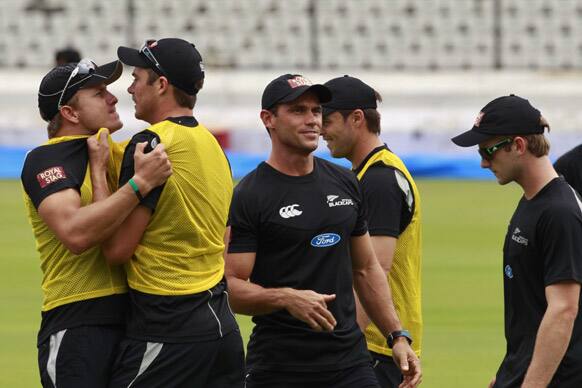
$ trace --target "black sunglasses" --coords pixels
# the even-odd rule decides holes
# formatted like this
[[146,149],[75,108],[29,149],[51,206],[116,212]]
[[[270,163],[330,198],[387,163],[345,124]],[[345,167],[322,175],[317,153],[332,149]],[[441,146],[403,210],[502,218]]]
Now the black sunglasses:
[[479,155],[480,153],[481,158],[487,161],[491,161],[493,158],[495,153],[502,148],[512,143],[514,139],[512,138],[507,138],[489,147],[481,147],[478,149]]

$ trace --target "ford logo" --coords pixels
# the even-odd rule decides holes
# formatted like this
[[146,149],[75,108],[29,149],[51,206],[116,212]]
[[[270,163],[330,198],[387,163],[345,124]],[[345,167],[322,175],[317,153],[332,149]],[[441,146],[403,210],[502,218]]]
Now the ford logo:
[[510,279],[512,279],[514,276],[513,271],[510,265],[506,265],[504,271],[506,276]]
[[341,238],[338,234],[332,233],[326,233],[315,236],[311,241],[311,245],[314,247],[318,247],[319,248],[332,246],[338,243],[341,239]]

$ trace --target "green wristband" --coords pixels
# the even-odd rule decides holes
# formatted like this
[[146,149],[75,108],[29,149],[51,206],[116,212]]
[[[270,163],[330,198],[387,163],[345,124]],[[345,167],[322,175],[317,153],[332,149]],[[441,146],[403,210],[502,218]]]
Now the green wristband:
[[140,202],[144,199],[140,192],[138,187],[134,180],[131,177],[128,182],[131,187],[136,195],[138,199]]

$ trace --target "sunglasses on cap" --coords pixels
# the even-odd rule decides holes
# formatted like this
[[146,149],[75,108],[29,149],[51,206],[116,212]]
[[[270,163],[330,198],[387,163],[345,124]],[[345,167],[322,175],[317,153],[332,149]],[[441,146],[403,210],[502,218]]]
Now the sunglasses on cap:
[[157,40],[153,39],[150,39],[145,42],[143,46],[138,52],[143,55],[150,63],[152,65],[159,71],[159,73],[167,78],[167,74],[151,50],[151,48],[157,46]]
[[[85,80],[91,76],[95,72],[96,64],[89,59],[83,58],[77,65],[70,75],[62,91],[56,108],[60,110],[63,105],[63,98],[68,88],[73,86]],[[87,75],[87,77],[85,77],[75,83],[70,84],[71,80],[78,74]]]
[[512,143],[514,139],[512,138],[507,138],[489,147],[479,147],[478,151],[482,159],[489,161],[493,160],[494,154],[499,150],[508,145]]
[[[43,94],[39,92],[39,95],[45,97],[51,97],[60,94],[59,101],[58,99],[57,109],[61,110],[61,108],[67,101],[63,102],[63,98],[67,90],[72,87],[86,80],[92,76],[96,69],[97,65],[91,60],[87,58],[83,58],[76,66],[72,71],[67,80],[62,90],[49,94]],[[71,83],[72,79],[79,74],[82,75],[87,75],[76,82]]]

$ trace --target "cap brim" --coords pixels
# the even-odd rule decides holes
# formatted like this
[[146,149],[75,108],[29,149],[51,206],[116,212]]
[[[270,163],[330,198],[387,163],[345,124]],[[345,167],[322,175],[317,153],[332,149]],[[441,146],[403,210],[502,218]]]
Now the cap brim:
[[290,102],[298,98],[304,94],[308,92],[312,92],[316,94],[321,104],[331,101],[332,95],[330,90],[326,86],[319,84],[315,84],[309,86],[305,85],[297,88],[292,92],[277,102],[278,103],[285,103]]
[[338,109],[323,105],[322,108],[322,114],[324,117],[328,115],[333,113],[338,110]]
[[452,138],[451,141],[457,145],[463,147],[469,147],[474,146],[495,136],[491,134],[485,134],[475,131],[473,127],[472,129]]
[[150,66],[142,55],[140,55],[139,51],[135,49],[127,47],[121,46],[117,50],[117,55],[119,59],[123,64],[131,66],[145,68],[149,68]]
[[83,87],[89,87],[98,85],[103,84],[108,85],[114,82],[122,75],[123,67],[120,61],[116,60],[101,66],[97,67],[89,80],[83,84]]

